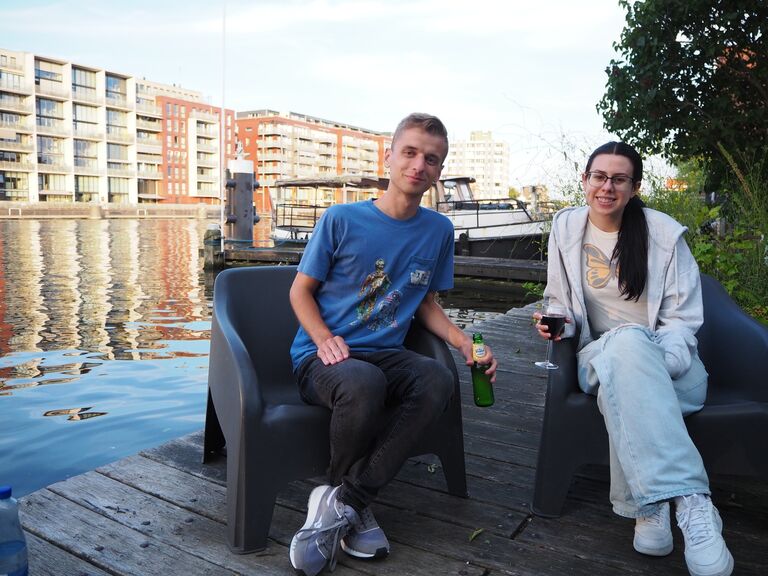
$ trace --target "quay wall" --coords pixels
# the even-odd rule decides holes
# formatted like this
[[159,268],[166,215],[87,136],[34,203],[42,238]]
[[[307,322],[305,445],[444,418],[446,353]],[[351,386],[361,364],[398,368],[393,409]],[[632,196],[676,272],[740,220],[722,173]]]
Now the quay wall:
[[63,218],[80,219],[143,218],[155,218],[159,219],[180,218],[220,219],[220,206],[197,204],[118,204],[114,203],[96,204],[59,203],[49,202],[17,202],[1,201],[0,206],[0,219],[59,219]]

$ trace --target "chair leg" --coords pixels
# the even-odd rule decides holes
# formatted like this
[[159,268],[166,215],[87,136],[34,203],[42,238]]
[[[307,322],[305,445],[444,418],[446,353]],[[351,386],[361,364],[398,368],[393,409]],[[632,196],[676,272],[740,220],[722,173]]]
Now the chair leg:
[[541,462],[537,468],[534,486],[534,492],[533,501],[530,507],[532,513],[537,516],[549,518],[555,518],[561,515],[563,506],[567,496],[573,476],[573,470],[567,470],[563,469],[547,474],[542,471]]
[[[241,470],[232,457],[227,463],[227,538],[230,549],[237,554],[244,554],[261,551],[267,548],[269,532],[278,490],[264,474],[256,474],[253,466],[246,463]],[[250,468],[251,474],[243,472]]]
[[462,442],[459,450],[454,446],[443,454],[439,456],[446,480],[448,491],[451,495],[467,499],[468,495],[466,475],[465,461]]
[[203,463],[207,463],[213,460],[222,453],[225,443],[225,439],[214,407],[210,389],[208,390],[204,436]]

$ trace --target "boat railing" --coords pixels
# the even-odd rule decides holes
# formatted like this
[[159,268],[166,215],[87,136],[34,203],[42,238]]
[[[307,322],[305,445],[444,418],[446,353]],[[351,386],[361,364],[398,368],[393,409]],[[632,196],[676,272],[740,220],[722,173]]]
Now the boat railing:
[[[550,220],[553,213],[548,210],[541,210],[543,205],[539,204],[539,210],[532,213],[528,208],[528,203],[514,198],[484,198],[469,200],[451,200],[438,202],[436,207],[438,211],[449,216],[453,216],[455,229],[461,231],[483,228],[496,228],[528,225],[532,223],[545,222]],[[518,219],[512,221],[506,220],[494,223],[489,220],[488,216],[498,212],[514,213]],[[455,217],[459,214],[465,216],[465,220],[460,224]]]
[[283,203],[277,204],[274,219],[275,227],[293,233],[312,232],[317,222],[327,208],[327,206],[313,205],[294,203]]

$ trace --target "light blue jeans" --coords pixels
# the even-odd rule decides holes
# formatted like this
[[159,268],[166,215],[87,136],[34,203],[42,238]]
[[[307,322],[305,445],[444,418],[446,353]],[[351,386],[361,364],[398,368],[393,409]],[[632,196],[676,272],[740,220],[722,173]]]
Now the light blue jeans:
[[579,385],[585,392],[597,395],[598,406],[604,418],[609,439],[611,487],[610,496],[614,512],[622,516],[633,518],[651,516],[662,502],[681,495],[710,494],[708,479],[701,457],[687,431],[682,417],[702,409],[706,395],[707,373],[697,354],[693,356],[691,369],[677,380],[671,379],[664,365],[664,349],[656,343],[653,331],[637,325],[628,325],[608,332],[582,349],[578,355]]

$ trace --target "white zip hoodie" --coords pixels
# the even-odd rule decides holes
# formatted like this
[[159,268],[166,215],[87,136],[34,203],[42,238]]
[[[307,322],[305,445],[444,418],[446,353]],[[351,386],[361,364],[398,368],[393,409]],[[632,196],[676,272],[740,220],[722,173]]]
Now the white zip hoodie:
[[[688,230],[668,215],[648,208],[643,208],[649,229],[648,272],[645,289],[647,295],[648,325],[655,333],[657,342],[664,348],[666,369],[673,379],[678,378],[690,369],[692,354],[696,353],[697,342],[695,334],[703,322],[703,310],[699,269],[682,235]],[[589,207],[561,209],[554,217],[548,244],[548,261],[547,284],[544,295],[553,302],[567,306],[572,323],[567,324],[563,337],[572,337],[579,332],[578,351],[592,341],[588,323],[582,280],[582,247]]]

